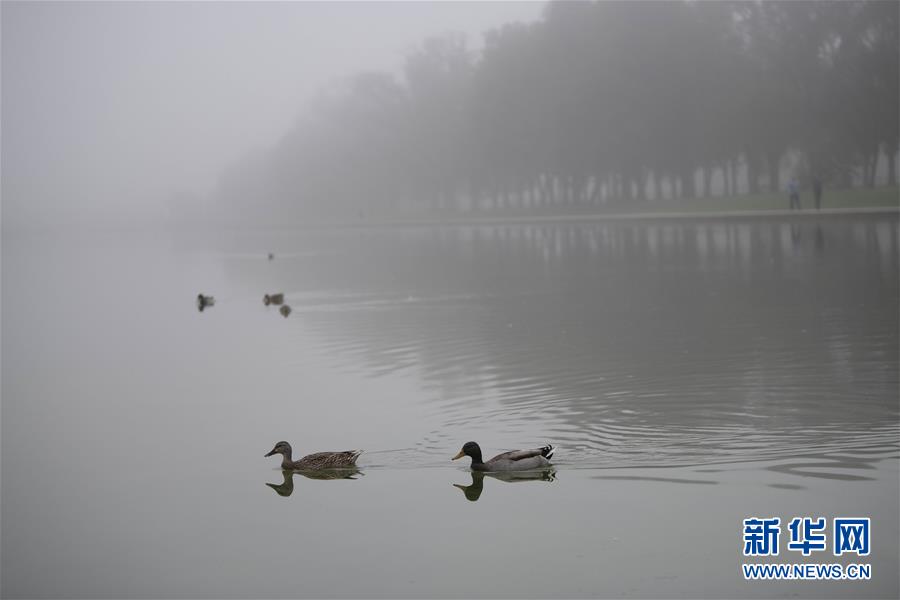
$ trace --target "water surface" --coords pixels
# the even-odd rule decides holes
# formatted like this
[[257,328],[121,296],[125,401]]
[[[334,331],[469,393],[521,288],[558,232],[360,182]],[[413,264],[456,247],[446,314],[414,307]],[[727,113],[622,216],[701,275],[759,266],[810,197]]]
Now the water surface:
[[[778,597],[896,597],[898,593],[898,230],[895,216],[863,216],[796,220],[650,221],[236,232],[228,233],[3,236],[2,441],[2,594],[32,597]],[[873,517],[873,580],[854,583],[746,583],[741,576],[741,519],[756,515]],[[450,458],[471,438],[488,453],[551,442],[559,446],[555,470],[525,481],[475,477]],[[299,452],[365,448],[354,478],[329,480],[284,476],[265,452],[284,438]],[[282,291],[294,310],[286,320],[261,298]],[[216,306],[199,314],[193,301],[200,291],[216,296]]]

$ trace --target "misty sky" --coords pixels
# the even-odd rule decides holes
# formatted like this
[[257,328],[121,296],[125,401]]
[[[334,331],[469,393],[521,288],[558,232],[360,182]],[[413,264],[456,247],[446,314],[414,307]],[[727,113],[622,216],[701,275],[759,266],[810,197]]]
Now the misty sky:
[[376,69],[399,73],[405,54],[426,36],[452,31],[466,32],[471,46],[480,46],[482,32],[507,22],[538,19],[544,3],[494,2],[188,3],[141,2],[65,3],[4,3],[0,4],[2,23],[2,193],[4,227],[29,222],[159,216],[175,192],[206,193],[226,166],[252,150],[271,145],[289,129],[306,99],[325,84],[358,71]]

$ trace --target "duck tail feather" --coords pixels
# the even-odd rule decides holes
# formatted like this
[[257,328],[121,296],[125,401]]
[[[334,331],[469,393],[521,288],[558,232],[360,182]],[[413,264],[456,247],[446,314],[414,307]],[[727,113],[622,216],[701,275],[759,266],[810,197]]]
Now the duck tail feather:
[[553,455],[556,449],[555,447],[549,444],[541,448],[541,453],[545,458],[550,459]]
[[357,449],[358,450],[352,450],[351,453],[351,461],[354,462],[358,459],[358,457],[365,451],[361,450]]

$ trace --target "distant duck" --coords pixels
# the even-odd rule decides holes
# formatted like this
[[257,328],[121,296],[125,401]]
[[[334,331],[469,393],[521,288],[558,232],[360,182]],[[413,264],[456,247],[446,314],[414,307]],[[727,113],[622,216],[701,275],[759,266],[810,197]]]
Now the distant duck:
[[292,311],[291,307],[290,306],[285,304],[280,307],[279,311],[282,316],[286,318],[289,316]]
[[202,312],[205,308],[211,307],[215,305],[215,298],[212,296],[204,296],[202,293],[197,295],[197,305],[198,311]]
[[281,466],[283,470],[315,470],[324,469],[355,468],[355,462],[363,450],[356,450],[336,452],[321,452],[308,455],[296,461],[292,461],[292,449],[289,443],[285,441],[279,441],[265,457],[271,456],[275,454],[283,454]]
[[279,305],[283,304],[284,300],[284,293],[276,293],[274,294],[265,294],[263,300],[264,305]]
[[268,260],[273,260],[275,256],[274,257],[274,253],[270,252],[269,251],[268,256],[267,254]]
[[549,445],[539,448],[527,450],[516,450],[502,453],[485,462],[482,458],[482,453],[478,443],[469,441],[465,444],[460,451],[452,460],[456,460],[468,455],[472,459],[471,470],[488,472],[493,471],[518,471],[544,469],[551,466],[550,460],[555,450],[553,446]]

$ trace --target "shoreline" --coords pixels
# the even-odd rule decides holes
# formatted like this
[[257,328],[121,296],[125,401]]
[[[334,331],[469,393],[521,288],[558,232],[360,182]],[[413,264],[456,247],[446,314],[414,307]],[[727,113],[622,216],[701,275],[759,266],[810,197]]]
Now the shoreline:
[[[504,225],[557,224],[585,222],[674,221],[680,222],[699,221],[770,219],[800,220],[822,218],[835,218],[851,216],[875,216],[900,217],[900,207],[875,206],[871,207],[845,207],[816,210],[758,209],[723,211],[709,211],[606,213],[565,214],[549,215],[519,215],[456,217],[441,218],[437,217],[375,220],[302,222],[252,225],[245,229],[257,231],[280,231],[326,229],[356,229],[379,228],[491,226]],[[231,224],[221,224],[208,229],[234,231],[244,229]]]
[[267,223],[250,223],[243,225],[232,222],[173,222],[78,224],[74,226],[58,224],[23,227],[10,226],[8,222],[3,224],[3,237],[14,238],[20,235],[57,235],[75,231],[112,232],[145,231],[196,232],[281,231],[327,229],[403,228],[410,227],[451,227],[544,224],[658,221],[688,222],[694,221],[782,219],[792,221],[859,216],[900,217],[900,206],[864,206],[798,210],[778,209],[710,210],[615,212],[601,212],[574,214],[521,215],[480,215],[447,217],[425,216],[418,218],[372,219]]
[[833,217],[859,215],[887,215],[900,216],[900,207],[885,207],[849,207],[805,210],[769,209],[721,211],[663,212],[603,213],[568,214],[552,215],[486,216],[397,220],[346,222],[336,222],[316,224],[297,224],[298,227],[355,227],[434,226],[487,225],[518,224],[562,223],[584,221],[597,222],[608,221],[673,220],[724,220],[780,217],[794,219],[816,217]]

